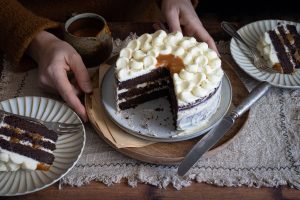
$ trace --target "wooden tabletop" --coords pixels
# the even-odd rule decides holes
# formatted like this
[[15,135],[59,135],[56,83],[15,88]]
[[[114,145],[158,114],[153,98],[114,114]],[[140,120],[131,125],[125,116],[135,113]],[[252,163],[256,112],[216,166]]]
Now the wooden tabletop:
[[[45,200],[49,199],[53,200],[72,199],[245,199],[262,199],[266,200],[271,199],[300,199],[300,190],[292,189],[286,186],[275,188],[268,188],[264,187],[259,189],[252,187],[240,186],[242,187],[220,187],[203,183],[199,183],[193,182],[190,186],[178,191],[171,186],[166,189],[160,189],[156,187],[141,183],[139,183],[137,187],[133,188],[128,185],[124,179],[123,182],[109,187],[99,182],[92,182],[84,186],[80,187],[63,186],[61,190],[58,189],[58,184],[55,184],[43,190],[25,196],[9,197],[5,198],[0,196],[0,199],[15,199],[29,200],[38,199]],[[152,23],[126,23],[122,22],[118,23],[114,22],[109,24],[113,37],[124,38],[131,32],[136,32],[139,34],[146,32],[153,32]],[[213,36],[215,40],[230,40],[229,36],[220,28],[220,19],[212,15],[208,15],[205,19],[202,18],[203,23],[209,33]],[[245,19],[235,19],[234,23],[239,27],[249,22],[261,19],[256,17],[250,18],[249,17]],[[280,19],[291,19],[291,17],[282,18]]]

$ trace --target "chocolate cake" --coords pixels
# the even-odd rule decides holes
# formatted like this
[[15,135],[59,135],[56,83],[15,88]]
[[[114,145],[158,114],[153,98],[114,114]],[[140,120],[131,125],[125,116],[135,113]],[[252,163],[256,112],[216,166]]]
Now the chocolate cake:
[[296,29],[295,25],[287,24],[280,24],[273,29],[264,33],[264,34],[260,39],[257,45],[258,50],[267,62],[268,66],[272,68],[280,73],[287,74],[293,74],[296,70],[300,68],[300,36]]
[[184,130],[205,122],[217,110],[220,100],[221,82],[223,75],[223,71],[221,67],[221,62],[216,52],[208,48],[207,43],[198,43],[194,37],[184,37],[181,32],[176,32],[168,34],[161,30],[151,34],[144,34],[138,38],[129,42],[127,46],[121,50],[116,65],[115,72],[116,94],[117,107],[119,111],[134,107],[144,102],[165,96],[169,97],[177,130]]
[[0,129],[0,171],[15,171],[21,168],[29,170],[42,170],[47,171],[50,167],[54,161],[54,157],[53,152],[56,148],[55,142],[56,142],[58,137],[57,133],[51,130],[47,129],[44,125],[15,116],[9,115],[4,115],[1,120]]

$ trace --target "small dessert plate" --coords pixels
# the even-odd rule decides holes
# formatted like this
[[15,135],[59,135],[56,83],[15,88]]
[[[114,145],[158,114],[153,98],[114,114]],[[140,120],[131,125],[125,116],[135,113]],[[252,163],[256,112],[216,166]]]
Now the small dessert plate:
[[[247,73],[254,78],[260,81],[267,81],[272,85],[277,87],[286,88],[294,88],[292,89],[300,88],[300,68],[295,73],[291,75],[289,74],[271,73],[265,70],[259,69],[253,65],[251,60],[249,56],[250,53],[247,47],[236,40],[236,39],[232,38],[230,44],[230,49],[232,56],[237,64]],[[254,22],[244,26],[238,30],[238,32],[248,45],[255,48],[261,35],[265,32],[272,29],[278,25],[278,23],[285,23],[292,24],[296,26],[298,32],[300,32],[300,23],[293,22],[289,21],[279,20],[263,20],[261,21]]]
[[[29,171],[21,169],[13,172],[0,172],[0,196],[12,196],[28,194],[45,188],[55,183],[70,171],[75,165],[79,159],[82,153],[86,139],[84,126],[82,124],[82,130],[77,132],[63,135],[59,135],[56,144],[56,148],[53,153],[55,157],[53,164],[48,171],[41,171],[39,170]],[[70,123],[82,123],[77,114],[66,105],[58,101],[42,97],[26,96],[28,97],[20,97],[7,100],[0,102],[0,109],[5,111],[46,121]]]
[[159,142],[174,142],[186,140],[199,136],[205,133],[218,123],[224,116],[227,112],[230,106],[232,97],[232,90],[230,82],[225,73],[222,82],[220,105],[215,114],[214,114],[204,123],[185,131],[179,131],[175,130],[174,123],[169,101],[165,98],[160,98],[141,104],[136,107],[118,112],[116,106],[116,95],[114,86],[114,67],[112,66],[106,73],[101,85],[102,97],[102,103],[105,110],[114,123],[127,132],[135,136],[148,140]]

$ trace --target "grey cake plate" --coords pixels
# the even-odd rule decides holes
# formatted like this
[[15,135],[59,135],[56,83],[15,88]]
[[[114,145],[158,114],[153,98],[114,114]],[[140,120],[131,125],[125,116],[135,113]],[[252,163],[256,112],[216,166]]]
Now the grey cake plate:
[[205,123],[199,124],[200,125],[187,130],[181,131],[175,130],[175,128],[169,102],[167,98],[165,97],[150,101],[137,106],[137,107],[118,112],[116,106],[116,94],[114,86],[114,68],[113,66],[106,72],[101,86],[102,96],[101,100],[105,110],[114,123],[130,134],[148,140],[159,142],[174,142],[186,140],[199,136],[205,133],[217,124],[224,116],[227,112],[230,106],[232,97],[232,88],[228,77],[224,74],[222,85],[220,105],[216,113],[211,116]]

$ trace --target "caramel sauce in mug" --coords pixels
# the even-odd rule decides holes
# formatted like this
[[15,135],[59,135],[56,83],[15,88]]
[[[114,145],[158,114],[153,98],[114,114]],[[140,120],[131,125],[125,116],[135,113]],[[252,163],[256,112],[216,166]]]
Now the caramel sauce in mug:
[[157,58],[157,67],[167,67],[169,70],[171,74],[178,73],[184,68],[184,66],[183,62],[181,58],[173,55],[171,54],[167,54],[169,55],[159,55]]

